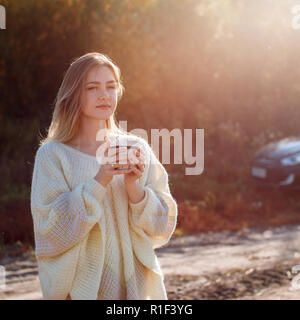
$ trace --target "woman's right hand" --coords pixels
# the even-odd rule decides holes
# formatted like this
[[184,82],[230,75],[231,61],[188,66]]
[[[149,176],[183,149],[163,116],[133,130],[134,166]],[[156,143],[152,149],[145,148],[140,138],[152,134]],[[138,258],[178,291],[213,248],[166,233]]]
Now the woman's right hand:
[[[108,183],[112,180],[114,175],[123,174],[130,172],[131,166],[129,160],[127,156],[127,149],[119,148],[110,148],[110,141],[108,140],[100,146],[97,151],[97,157],[101,156],[101,164],[100,168],[98,172],[94,178],[105,187],[106,187]],[[119,161],[126,159],[127,163],[123,164],[119,164],[116,160],[118,156]],[[124,167],[128,167],[128,165],[130,166],[128,169],[124,169]]]

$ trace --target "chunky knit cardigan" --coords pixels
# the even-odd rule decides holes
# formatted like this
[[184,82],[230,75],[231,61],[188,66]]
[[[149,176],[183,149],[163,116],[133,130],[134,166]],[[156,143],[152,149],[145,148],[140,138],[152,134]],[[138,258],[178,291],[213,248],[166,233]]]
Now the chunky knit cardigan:
[[105,187],[94,178],[101,164],[95,156],[89,155],[62,143],[54,141],[49,141],[39,147],[35,156],[31,190],[31,210],[33,221],[35,244],[35,250],[43,299],[66,299],[70,297],[73,300],[128,299],[167,299],[161,268],[154,250],[166,244],[175,230],[177,219],[177,204],[170,192],[167,172],[154,153],[152,149],[144,139],[134,136],[135,141],[146,151],[146,167],[142,176],[138,181],[145,191],[145,197],[138,203],[133,203],[129,200],[124,181],[124,175],[115,175],[110,183]]

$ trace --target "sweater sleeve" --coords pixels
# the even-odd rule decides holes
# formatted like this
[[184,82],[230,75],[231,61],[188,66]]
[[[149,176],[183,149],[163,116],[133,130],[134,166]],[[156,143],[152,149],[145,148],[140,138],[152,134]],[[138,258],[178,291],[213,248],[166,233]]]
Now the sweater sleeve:
[[149,166],[147,171],[147,179],[144,187],[145,195],[143,199],[138,203],[132,203],[129,199],[129,208],[131,213],[129,216],[129,220],[133,231],[147,238],[152,242],[152,246],[154,249],[162,246],[169,241],[176,227],[177,217],[177,204],[170,192],[168,178],[168,174],[163,166],[157,158],[152,149],[149,146],[148,160]]
[[66,182],[59,158],[53,151],[42,146],[38,149],[35,159],[32,179],[31,194],[31,211],[33,219],[35,242],[35,250],[37,258],[44,257],[53,257],[64,253],[80,242],[100,219],[103,213],[102,201],[106,192],[106,188],[92,178],[85,182],[81,183],[71,190]]

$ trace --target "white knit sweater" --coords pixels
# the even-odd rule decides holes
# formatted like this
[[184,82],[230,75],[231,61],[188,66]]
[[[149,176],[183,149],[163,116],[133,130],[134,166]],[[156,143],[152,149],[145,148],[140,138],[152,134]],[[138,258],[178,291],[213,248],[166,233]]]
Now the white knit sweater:
[[142,176],[138,181],[147,193],[139,203],[130,203],[122,175],[116,175],[110,183],[105,187],[94,179],[100,165],[95,157],[58,142],[50,141],[38,148],[35,158],[31,190],[31,210],[33,219],[35,243],[35,251],[38,263],[39,277],[44,299],[66,299],[69,294],[72,300],[128,299],[167,299],[162,272],[154,249],[162,246],[168,242],[175,230],[177,219],[177,204],[170,192],[167,172],[154,153],[152,149],[144,139],[134,136],[139,145],[143,146],[146,153],[146,167]]

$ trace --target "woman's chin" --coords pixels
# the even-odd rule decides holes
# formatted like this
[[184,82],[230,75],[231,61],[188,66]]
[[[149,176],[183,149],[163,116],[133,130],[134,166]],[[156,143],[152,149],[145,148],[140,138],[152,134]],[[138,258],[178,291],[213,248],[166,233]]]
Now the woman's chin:
[[108,120],[110,118],[111,114],[110,112],[106,112],[106,113],[101,114],[103,115],[96,114],[98,115],[93,115],[92,117],[98,120]]

